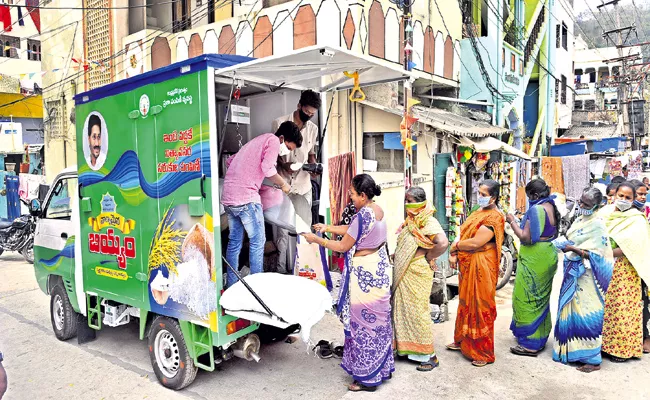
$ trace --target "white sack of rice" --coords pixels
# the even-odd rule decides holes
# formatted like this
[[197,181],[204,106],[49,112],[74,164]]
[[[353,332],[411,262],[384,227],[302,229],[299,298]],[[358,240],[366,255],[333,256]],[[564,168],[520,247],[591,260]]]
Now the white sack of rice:
[[[332,309],[332,299],[328,290],[318,282],[302,277],[272,273],[260,273],[245,277],[244,280],[275,314],[283,319],[289,324],[300,324],[301,328],[300,336],[305,343],[309,343],[311,328],[323,318],[324,314]],[[261,305],[241,282],[237,282],[222,294],[220,304],[228,314],[266,324],[281,327],[288,326],[272,319]]]

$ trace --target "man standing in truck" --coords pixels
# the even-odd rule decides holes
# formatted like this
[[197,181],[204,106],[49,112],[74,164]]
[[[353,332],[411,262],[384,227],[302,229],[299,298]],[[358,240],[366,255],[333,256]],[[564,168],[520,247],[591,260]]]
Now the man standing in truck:
[[[251,274],[259,273],[263,271],[264,246],[266,241],[262,205],[259,191],[265,178],[269,179],[285,193],[290,193],[290,186],[278,173],[276,167],[277,159],[302,146],[303,140],[299,130],[295,123],[289,121],[281,124],[275,134],[264,134],[255,138],[242,147],[229,161],[229,165],[225,177],[221,200],[228,218],[229,230],[229,238],[226,255],[227,262],[234,268],[239,268],[239,256],[243,244],[244,230],[249,235],[250,267]],[[236,283],[237,277],[229,267],[227,273],[227,288]]]
[[[272,125],[274,132],[279,125],[286,121],[293,121],[301,131],[303,146],[294,150],[290,154],[280,157],[278,161],[279,171],[283,178],[290,184],[291,188],[289,195],[296,210],[296,214],[302,218],[307,224],[311,225],[312,186],[311,181],[311,174],[300,169],[296,171],[290,167],[294,164],[300,165],[310,163],[316,163],[316,147],[318,143],[318,127],[311,120],[321,106],[321,99],[319,94],[311,90],[305,90],[301,94],[296,110],[290,114],[274,120]],[[289,237],[287,229],[275,228],[275,244],[279,253],[278,268],[277,273],[291,273],[292,268],[287,268],[287,259],[292,257],[287,257],[287,251],[289,247]]]

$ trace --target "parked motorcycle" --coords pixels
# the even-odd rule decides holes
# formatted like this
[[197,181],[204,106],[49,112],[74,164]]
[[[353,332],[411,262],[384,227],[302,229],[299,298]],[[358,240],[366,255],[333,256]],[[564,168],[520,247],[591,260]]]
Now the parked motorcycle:
[[25,214],[11,221],[0,221],[0,255],[5,251],[12,251],[19,252],[28,262],[33,264],[34,260],[34,254],[33,250],[34,244],[35,222],[34,217],[29,214]]
[[509,223],[505,223],[505,230],[504,241],[502,248],[499,273],[496,290],[503,288],[510,280],[513,273],[516,269],[516,265],[518,256],[519,240],[515,235]]

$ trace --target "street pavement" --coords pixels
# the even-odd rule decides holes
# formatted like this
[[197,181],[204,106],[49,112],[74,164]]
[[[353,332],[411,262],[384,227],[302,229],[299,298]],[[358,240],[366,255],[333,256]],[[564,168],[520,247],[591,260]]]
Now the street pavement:
[[[224,363],[213,373],[200,371],[194,383],[180,392],[169,391],[158,384],[150,364],[146,343],[138,340],[138,328],[136,324],[102,330],[94,342],[78,346],[75,339],[65,343],[57,340],[52,331],[49,313],[49,298],[38,289],[32,267],[14,252],[0,256],[0,349],[4,354],[4,364],[9,378],[9,389],[3,400],[26,399],[205,399],[352,399],[389,398],[512,399],[650,399],[650,356],[622,364],[615,364],[605,359],[601,371],[589,375],[552,361],[552,339],[544,353],[535,358],[513,356],[508,350],[514,343],[510,330],[512,285],[498,291],[496,333],[496,363],[483,368],[474,367],[458,353],[446,352],[444,345],[452,341],[457,301],[450,302],[450,321],[433,327],[441,366],[431,372],[417,372],[413,364],[398,362],[393,379],[380,387],[376,393],[349,393],[346,386],[351,381],[338,365],[337,359],[322,360],[309,353],[304,343],[279,343],[261,347],[261,362],[255,363],[234,358]],[[312,339],[342,341],[343,333],[337,317],[327,315],[312,331]],[[554,317],[557,309],[557,298],[561,277],[558,271],[554,287],[552,309]]]

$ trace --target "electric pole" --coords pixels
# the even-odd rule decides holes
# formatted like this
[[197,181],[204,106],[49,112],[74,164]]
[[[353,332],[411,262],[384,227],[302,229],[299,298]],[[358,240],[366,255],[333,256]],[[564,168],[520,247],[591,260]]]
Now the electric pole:
[[[627,64],[629,61],[629,56],[624,56],[624,49],[631,33],[637,31],[634,25],[625,27],[621,27],[620,9],[618,4],[620,0],[611,0],[596,6],[599,10],[604,7],[612,5],[614,10],[616,26],[613,30],[607,31],[602,34],[609,44],[610,39],[614,43],[618,50],[619,58],[621,62],[621,67],[619,74],[617,96],[618,110],[620,129],[621,133],[625,136],[629,136],[630,132],[629,129],[627,85]],[[634,151],[636,145],[636,141],[633,137],[631,146]],[[617,35],[615,40],[609,35]],[[625,39],[622,37],[626,32]]]

